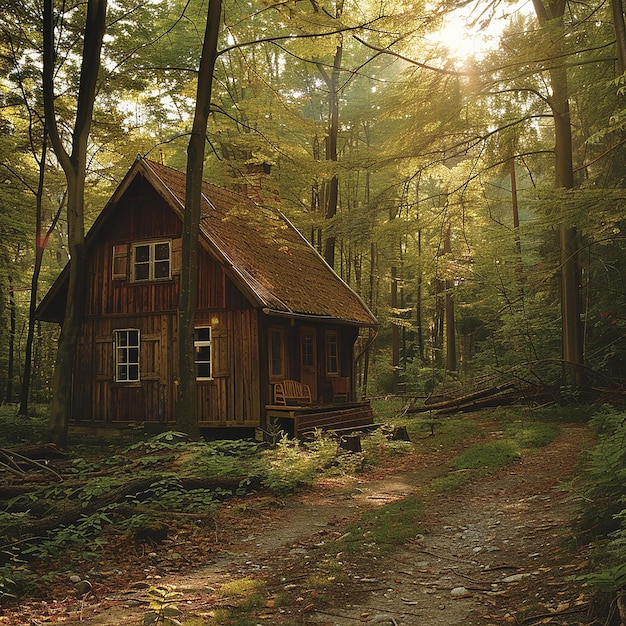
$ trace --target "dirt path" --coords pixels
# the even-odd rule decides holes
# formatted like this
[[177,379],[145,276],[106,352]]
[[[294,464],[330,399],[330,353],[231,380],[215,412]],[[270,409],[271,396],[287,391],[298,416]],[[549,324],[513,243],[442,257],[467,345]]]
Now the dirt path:
[[[585,567],[585,553],[566,549],[564,541],[573,511],[566,492],[558,487],[572,475],[579,452],[589,443],[589,433],[583,425],[562,425],[559,437],[546,448],[528,454],[516,465],[433,502],[423,526],[406,546],[389,557],[377,558],[372,554],[338,555],[332,541],[343,534],[349,521],[358,519],[363,511],[418,492],[441,463],[437,454],[419,459],[415,468],[397,467],[374,476],[328,481],[277,508],[275,501],[247,509],[244,501],[230,503],[215,531],[217,543],[229,548],[215,554],[200,568],[167,567],[167,563],[181,563],[175,538],[148,556],[143,577],[116,591],[102,584],[85,602],[67,598],[42,606],[24,605],[23,610],[0,616],[0,624],[17,625],[61,621],[65,624],[104,626],[141,624],[146,611],[145,591],[148,584],[173,584],[182,595],[182,614],[199,619],[194,624],[209,623],[221,606],[237,604],[241,599],[220,597],[219,590],[226,583],[240,579],[265,581],[264,599],[247,613],[253,624],[340,626],[359,623],[434,626],[482,626],[488,624],[585,624],[585,591],[579,582],[568,579]],[[325,560],[333,560],[341,575],[313,586],[310,577]],[[243,513],[249,525],[245,532],[229,524]]]

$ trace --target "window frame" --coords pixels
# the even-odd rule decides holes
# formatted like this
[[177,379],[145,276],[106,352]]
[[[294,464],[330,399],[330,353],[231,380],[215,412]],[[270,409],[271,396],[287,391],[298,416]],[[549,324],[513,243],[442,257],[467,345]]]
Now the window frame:
[[[194,326],[194,357],[195,377],[197,381],[208,381],[214,379],[213,372],[213,348],[212,344],[213,340],[213,336],[212,327],[208,325]],[[200,376],[198,373],[198,368],[199,364],[208,364],[209,376]],[[203,348],[208,348],[208,359],[198,360],[199,351]],[[201,330],[208,330],[208,339],[198,339],[198,333]]]
[[[171,239],[164,239],[160,240],[135,242],[131,246],[131,282],[136,283],[161,282],[171,280],[172,276],[173,255],[172,252],[173,248]],[[155,269],[159,264],[163,264],[167,261],[167,276],[155,276]],[[159,245],[166,245],[168,252],[167,258],[156,258],[156,250]],[[137,261],[137,250],[143,247],[148,247],[148,256],[147,260]],[[147,267],[149,275],[145,278],[137,276],[139,267]]]
[[[286,363],[285,352],[285,331],[281,328],[275,327],[269,329],[268,336],[268,366],[270,379],[275,380],[283,380],[286,376],[285,367]],[[275,363],[280,365],[280,371],[274,370]],[[273,343],[276,337],[278,340],[277,344]]]
[[[118,383],[127,384],[137,383],[141,381],[141,333],[140,329],[134,328],[123,328],[113,330],[114,370],[114,382]],[[130,377],[132,367],[136,368],[136,377]],[[136,343],[131,343],[131,333],[136,335]],[[136,358],[132,358],[132,350],[136,350]],[[123,370],[127,373],[125,377],[120,375]],[[121,341],[125,336],[125,342]]]
[[324,348],[325,346],[325,361],[326,375],[330,377],[340,376],[339,340],[339,333],[335,330],[327,330],[325,333]]

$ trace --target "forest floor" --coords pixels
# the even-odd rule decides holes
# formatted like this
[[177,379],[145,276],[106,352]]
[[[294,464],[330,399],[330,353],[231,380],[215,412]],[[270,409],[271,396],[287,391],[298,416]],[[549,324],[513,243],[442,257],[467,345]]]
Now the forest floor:
[[[261,493],[227,501],[210,527],[190,523],[187,533],[169,537],[158,545],[131,545],[121,538],[116,550],[106,551],[112,556],[77,574],[88,577],[94,589],[83,598],[77,597],[69,580],[51,583],[45,598],[33,599],[0,612],[0,624],[11,626],[54,623],[108,626],[143,624],[148,609],[147,592],[151,585],[171,585],[177,592],[178,621],[184,624],[237,624],[243,626],[262,624],[339,626],[358,624],[383,624],[433,626],[519,624],[579,625],[597,623],[589,616],[590,591],[576,577],[590,566],[585,549],[576,546],[570,525],[575,508],[563,484],[573,476],[580,453],[591,446],[591,435],[586,425],[561,423],[559,436],[546,447],[523,454],[517,462],[451,492],[426,496],[424,487],[437,476],[454,451],[440,449],[420,456],[396,457],[372,471],[354,476],[325,479],[303,492],[283,500]],[[338,549],[351,524],[359,521],[364,512],[411,496],[424,497],[428,506],[413,536],[400,547],[385,553],[366,543],[356,552]]]

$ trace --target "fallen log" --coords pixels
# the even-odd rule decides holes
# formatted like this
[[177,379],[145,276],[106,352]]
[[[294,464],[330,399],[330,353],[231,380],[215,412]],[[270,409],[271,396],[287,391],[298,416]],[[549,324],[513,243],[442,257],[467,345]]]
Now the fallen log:
[[449,408],[479,400],[486,397],[490,398],[498,394],[500,394],[515,387],[515,383],[510,382],[501,385],[495,386],[446,400],[430,404],[426,404],[419,406],[411,406],[407,409],[407,413],[414,413],[432,411]]
[[[509,406],[522,404],[547,405],[558,403],[561,397],[559,388],[532,388],[506,391],[502,386],[490,395],[485,395],[486,391],[480,392],[480,396],[466,395],[433,405],[414,407],[407,408],[407,413],[431,412],[431,416],[439,416],[459,412],[465,412],[501,406]],[[515,386],[511,384],[509,388]]]
[[[40,519],[22,520],[4,531],[5,536],[12,537],[41,536],[62,526],[69,526],[82,517],[91,515],[105,507],[125,501],[128,496],[137,495],[147,491],[159,480],[154,477],[148,477],[131,480],[105,494],[93,498],[86,503],[82,501],[65,501],[58,506],[60,510],[49,514]],[[179,481],[184,489],[204,489],[218,491],[222,497],[226,493],[234,493],[242,487],[244,478],[213,478],[209,479],[183,478]],[[253,489],[257,487],[258,483],[246,482],[246,489]]]

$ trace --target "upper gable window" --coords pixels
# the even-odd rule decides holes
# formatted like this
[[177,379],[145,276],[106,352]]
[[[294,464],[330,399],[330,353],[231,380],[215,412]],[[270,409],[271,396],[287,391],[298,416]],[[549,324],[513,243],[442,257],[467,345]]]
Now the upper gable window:
[[132,251],[132,282],[167,280],[171,278],[171,241],[157,241],[151,242],[133,244]]

